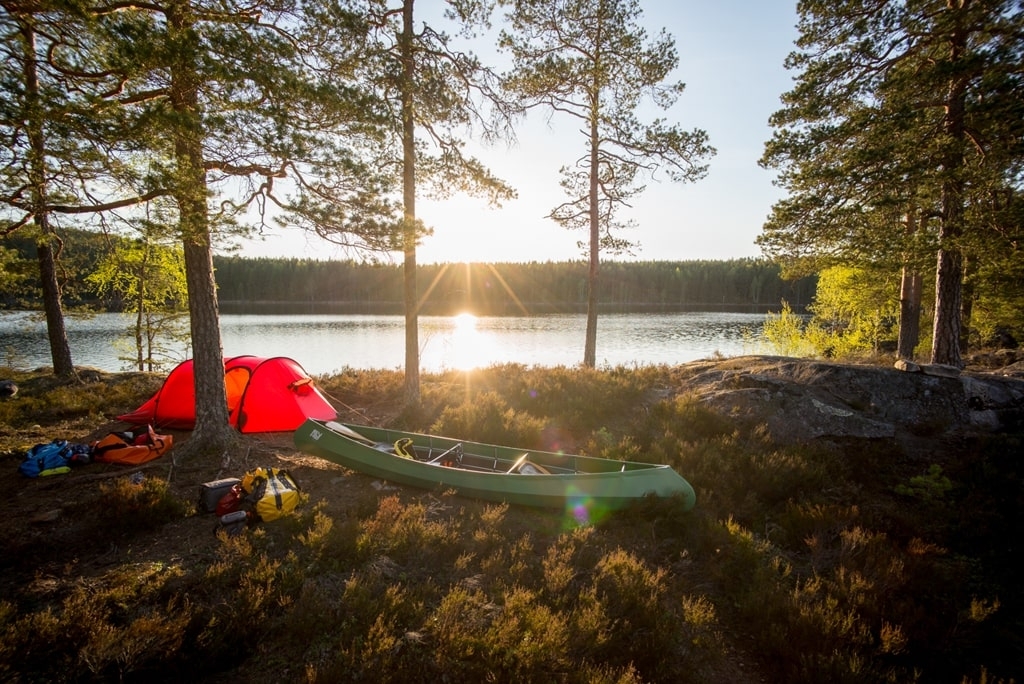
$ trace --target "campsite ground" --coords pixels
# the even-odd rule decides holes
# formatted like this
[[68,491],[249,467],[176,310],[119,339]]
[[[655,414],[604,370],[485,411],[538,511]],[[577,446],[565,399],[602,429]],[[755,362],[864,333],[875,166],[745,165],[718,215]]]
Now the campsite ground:
[[[956,383],[933,384],[915,394],[873,368],[762,358],[700,362],[670,369],[599,371],[500,368],[472,376],[454,374],[425,377],[421,414],[402,414],[400,373],[371,371],[322,380],[332,402],[374,424],[399,422],[413,429],[533,429],[539,416],[577,450],[667,458],[698,488],[698,510],[683,516],[669,506],[652,506],[572,530],[558,514],[488,505],[444,493],[397,488],[295,450],[288,432],[241,436],[238,447],[218,458],[176,461],[173,454],[137,467],[91,464],[59,476],[27,480],[16,471],[25,447],[58,438],[87,443],[124,426],[109,417],[134,409],[160,386],[158,375],[83,370],[83,385],[62,384],[44,371],[17,374],[18,396],[0,405],[0,515],[0,681],[129,681],[335,681],[361,678],[379,681],[542,681],[546,675],[573,682],[700,681],[704,682],[865,681],[924,679],[960,683],[1009,681],[1024,656],[1021,592],[1014,570],[1024,556],[1015,530],[1023,511],[1020,423],[980,436],[942,422],[967,413]],[[200,483],[242,474],[255,466],[287,468],[301,484],[305,500],[294,517],[253,528],[233,540],[215,534],[215,517],[195,510]],[[792,423],[813,431],[819,444],[803,444]],[[777,427],[791,444],[769,435],[774,417],[790,416]],[[891,422],[893,437],[877,437],[883,414]],[[805,419],[825,403],[827,422]],[[177,445],[190,433],[171,431]]]
[[[90,400],[74,401],[61,408],[39,400],[55,393],[71,395],[77,390],[46,373],[21,374],[16,402],[39,402],[39,411],[27,413],[35,420],[16,425],[0,424],[0,485],[8,495],[0,498],[0,516],[9,523],[0,528],[0,548],[5,550],[1,564],[8,570],[0,575],[0,597],[7,596],[30,577],[60,576],[70,562],[78,576],[91,576],[120,561],[125,549],[111,535],[102,533],[103,526],[117,531],[123,522],[111,519],[109,485],[126,478],[139,482],[149,477],[167,482],[170,493],[189,505],[189,514],[163,526],[140,545],[141,538],[132,539],[131,553],[137,562],[156,561],[170,557],[209,562],[217,549],[216,517],[197,510],[199,484],[227,477],[238,477],[256,466],[288,469],[295,477],[310,500],[341,504],[363,498],[372,503],[379,493],[344,476],[341,467],[295,450],[290,432],[239,436],[238,448],[218,459],[197,460],[181,463],[169,457],[138,466],[95,463],[76,467],[66,474],[27,480],[17,470],[24,452],[33,445],[59,439],[88,445],[115,430],[126,430],[129,426],[110,417],[135,407],[158,389],[162,379],[159,375],[140,373],[108,373],[81,368]],[[181,446],[190,436],[190,431],[160,430]],[[131,510],[118,510],[117,514],[132,515]],[[84,406],[98,399],[97,406]]]
[[[129,567],[130,584],[161,568],[182,567],[194,572],[215,566],[224,558],[225,537],[218,537],[217,516],[197,509],[199,484],[227,477],[237,477],[257,466],[287,469],[301,486],[306,507],[341,523],[372,515],[383,499],[396,496],[413,507],[425,501],[429,516],[488,517],[487,503],[462,500],[449,493],[427,493],[396,487],[294,449],[290,432],[241,435],[238,448],[218,459],[177,463],[169,456],[137,467],[95,463],[56,476],[27,480],[16,471],[23,453],[29,446],[56,438],[87,444],[127,425],[109,418],[138,404],[159,387],[159,378],[149,374],[111,374],[82,369],[90,397],[110,397],[82,415],[74,415],[83,407],[47,407],[35,416],[38,420],[7,427],[0,434],[0,485],[9,495],[0,499],[0,514],[7,523],[0,527],[0,605],[7,601],[25,610],[56,605],[76,587],[102,592]],[[741,637],[715,640],[720,653],[706,663],[700,681],[715,684],[770,681],[758,672],[759,664],[746,651]],[[145,501],[125,499],[122,484],[166,481],[169,496],[186,503],[181,515],[169,515],[157,525],[131,523],[132,516],[151,516]],[[320,679],[295,669],[295,664],[243,662],[231,666],[236,677],[249,682],[338,681],[328,670]],[[545,513],[512,510],[507,521],[509,539],[534,534],[552,541],[564,531],[562,523]],[[386,578],[414,584],[436,583],[446,572],[430,561],[399,567],[383,554],[372,561]],[[21,401],[67,391],[68,387],[45,373],[30,373],[19,378]],[[295,525],[260,524],[260,543],[263,549],[294,547]],[[113,655],[111,659],[129,661],[116,667],[119,677],[141,673],[141,681],[177,681],[182,671],[174,668],[162,676],[145,666],[134,672],[131,656]],[[391,402],[377,400],[360,411],[373,413],[373,422],[384,423],[401,415],[397,397]],[[101,665],[95,671],[69,677],[67,681],[103,680],[112,670]],[[0,668],[0,676],[15,674],[14,680],[31,681],[43,674]],[[180,446],[191,436],[188,431],[160,430]],[[213,671],[207,676],[190,673],[191,682],[220,681],[224,675]],[[451,673],[445,681],[477,681],[477,675]],[[619,544],[630,544],[633,528],[622,531]],[[380,676],[379,681],[407,681],[400,675]],[[580,681],[601,681],[601,677],[581,675]],[[0,656],[12,647],[0,641]],[[538,551],[535,563],[544,562]],[[634,681],[628,674],[622,682]]]

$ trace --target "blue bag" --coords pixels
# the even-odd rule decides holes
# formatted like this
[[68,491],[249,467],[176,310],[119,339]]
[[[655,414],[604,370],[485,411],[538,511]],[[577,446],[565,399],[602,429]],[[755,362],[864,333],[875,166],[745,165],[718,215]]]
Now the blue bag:
[[88,445],[69,444],[65,439],[54,439],[51,443],[37,444],[28,451],[19,467],[19,471],[22,475],[32,478],[67,473],[73,465],[88,463],[90,459]]

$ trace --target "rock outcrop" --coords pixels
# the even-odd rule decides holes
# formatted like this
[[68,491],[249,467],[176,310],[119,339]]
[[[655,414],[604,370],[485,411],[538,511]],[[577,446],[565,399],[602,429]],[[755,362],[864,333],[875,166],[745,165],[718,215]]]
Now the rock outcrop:
[[1019,430],[1024,424],[1024,379],[987,372],[960,372],[954,369],[919,366],[896,368],[835,363],[777,357],[749,356],[720,360],[694,362],[682,367],[684,376],[676,391],[693,394],[708,406],[725,415],[765,425],[772,438],[784,443],[816,440],[887,439],[910,437],[947,437],[982,432]]

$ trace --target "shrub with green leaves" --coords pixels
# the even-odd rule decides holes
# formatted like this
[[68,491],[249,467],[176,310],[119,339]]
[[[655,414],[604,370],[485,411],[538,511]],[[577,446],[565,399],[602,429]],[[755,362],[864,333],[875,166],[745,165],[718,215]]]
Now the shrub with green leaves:
[[495,444],[512,444],[526,448],[541,448],[543,445],[541,437],[545,422],[529,414],[512,409],[500,395],[493,391],[486,391],[458,405],[445,408],[430,429],[431,433],[447,435],[469,440]]

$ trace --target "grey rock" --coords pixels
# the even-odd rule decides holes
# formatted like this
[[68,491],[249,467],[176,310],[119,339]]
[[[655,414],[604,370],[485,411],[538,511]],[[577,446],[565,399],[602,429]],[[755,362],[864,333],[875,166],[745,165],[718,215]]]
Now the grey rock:
[[770,437],[781,442],[858,439],[913,440],[922,437],[950,437],[966,433],[1019,429],[1024,423],[1024,380],[995,373],[948,373],[944,367],[931,374],[927,366],[923,372],[908,372],[894,368],[775,357],[754,356],[688,363],[677,393],[690,394],[721,414],[765,426]]

